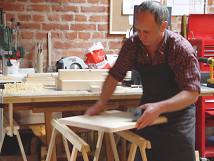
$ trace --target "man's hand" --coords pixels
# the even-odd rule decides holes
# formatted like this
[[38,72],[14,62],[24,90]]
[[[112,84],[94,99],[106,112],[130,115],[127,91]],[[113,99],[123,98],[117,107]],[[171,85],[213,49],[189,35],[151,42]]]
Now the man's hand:
[[137,108],[143,109],[145,110],[143,114],[137,121],[138,126],[137,128],[138,130],[144,128],[144,127],[152,125],[153,122],[159,117],[160,113],[159,106],[158,108],[158,103],[147,103],[149,104],[145,104]]
[[102,111],[102,107],[101,107],[96,104],[94,105],[87,110],[86,109],[85,115],[89,115],[92,116],[97,115]]

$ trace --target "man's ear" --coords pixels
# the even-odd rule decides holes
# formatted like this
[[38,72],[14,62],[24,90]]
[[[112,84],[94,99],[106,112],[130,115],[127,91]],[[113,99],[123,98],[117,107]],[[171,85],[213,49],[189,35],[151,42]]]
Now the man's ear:
[[162,23],[164,24],[161,25],[161,31],[164,32],[167,26],[168,22],[166,21]]

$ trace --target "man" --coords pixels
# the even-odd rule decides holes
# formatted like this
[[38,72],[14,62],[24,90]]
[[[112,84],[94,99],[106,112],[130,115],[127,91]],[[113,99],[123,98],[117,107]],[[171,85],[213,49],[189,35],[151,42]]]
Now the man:
[[[147,155],[148,161],[195,161],[195,152],[195,103],[200,92],[200,71],[198,62],[193,49],[189,42],[181,36],[171,31],[166,30],[167,22],[169,14],[167,8],[159,2],[153,1],[144,1],[136,10],[135,23],[136,33],[129,39],[125,42],[119,54],[119,56],[115,64],[109,72],[109,75],[104,83],[102,92],[96,104],[85,112],[89,115],[95,115],[102,111],[103,108],[112,94],[118,82],[123,80],[127,71],[134,69],[138,72],[142,80],[143,90],[143,94],[139,108],[145,110],[141,118],[136,122],[140,123],[135,133],[151,141],[152,149],[147,151]],[[154,126],[150,126],[160,115],[168,117],[168,123]],[[141,157],[138,149],[135,159],[137,161],[141,161]]]

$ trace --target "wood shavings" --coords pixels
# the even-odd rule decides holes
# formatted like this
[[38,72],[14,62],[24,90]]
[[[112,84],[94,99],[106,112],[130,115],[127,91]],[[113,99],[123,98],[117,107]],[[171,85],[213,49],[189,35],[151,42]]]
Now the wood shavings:
[[3,74],[0,78],[0,80],[13,80],[14,78],[10,76],[4,75]]
[[45,89],[44,85],[41,83],[32,83],[26,82],[22,82],[20,83],[9,83],[4,85],[5,89],[2,91],[6,94],[22,93],[25,92],[36,92],[41,91]]

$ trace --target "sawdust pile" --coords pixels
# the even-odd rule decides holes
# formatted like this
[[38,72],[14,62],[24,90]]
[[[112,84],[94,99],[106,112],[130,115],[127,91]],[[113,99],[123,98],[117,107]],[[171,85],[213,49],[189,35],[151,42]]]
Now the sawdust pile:
[[13,80],[14,78],[10,76],[4,75],[3,74],[0,78],[0,80]]
[[45,88],[43,84],[41,83],[34,83],[26,82],[22,82],[20,83],[12,83],[14,84],[10,83],[4,85],[5,90],[4,88],[3,92],[6,94],[13,94],[17,93],[30,92],[34,92],[43,91]]

